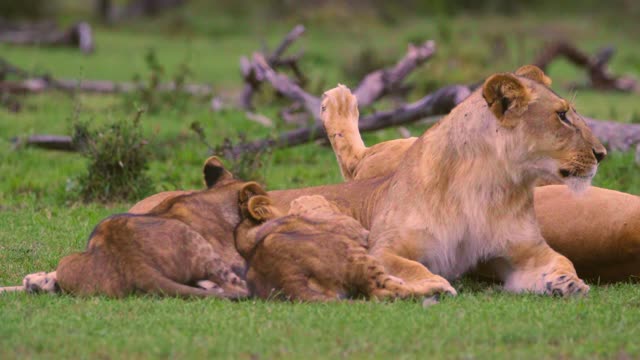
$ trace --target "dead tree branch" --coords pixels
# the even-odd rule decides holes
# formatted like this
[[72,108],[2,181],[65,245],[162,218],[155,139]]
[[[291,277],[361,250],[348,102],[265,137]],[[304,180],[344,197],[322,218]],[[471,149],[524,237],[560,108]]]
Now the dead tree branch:
[[[286,51],[298,38],[304,34],[305,28],[303,25],[296,25],[284,38],[272,54],[267,54],[265,49],[261,55],[270,68],[278,68],[282,67],[291,69],[296,77],[297,84],[302,85],[306,83],[306,78],[298,66],[298,59],[302,56],[302,52],[292,56],[282,57]],[[253,110],[252,102],[254,94],[259,90],[264,79],[256,68],[256,64],[252,60],[244,56],[240,58],[240,65],[241,71],[245,84],[241,95],[240,102],[241,107],[246,110]]]
[[429,40],[420,45],[416,46],[412,44],[409,45],[407,53],[396,65],[391,68],[378,70],[366,75],[354,92],[360,107],[367,107],[380,98],[392,92],[399,87],[406,77],[414,70],[432,57],[436,50],[435,41]]
[[257,77],[265,80],[271,84],[273,88],[284,96],[294,101],[302,103],[308,113],[311,114],[314,119],[319,120],[320,103],[321,103],[320,99],[306,92],[286,75],[276,73],[266,60],[262,54],[258,53],[254,53],[253,58],[253,67]]
[[628,76],[616,76],[611,73],[607,65],[615,51],[612,47],[608,47],[601,50],[592,57],[587,54],[568,42],[561,41],[559,42],[551,43],[542,50],[534,62],[534,64],[544,70],[552,61],[559,57],[564,57],[573,64],[586,70],[589,77],[589,86],[601,90],[612,90],[624,92],[640,92],[640,86],[636,80]]
[[[413,103],[405,105],[393,110],[374,113],[360,119],[359,126],[361,132],[373,131],[392,126],[410,123],[430,116],[446,114],[471,93],[467,86],[453,85],[441,89]],[[326,133],[322,124],[318,122],[315,125],[301,128],[286,132],[275,138],[267,138],[234,146],[230,152],[231,156],[237,156],[245,151],[256,152],[266,149],[271,149],[295,146],[306,143],[325,137]],[[316,111],[319,112],[319,103]]]

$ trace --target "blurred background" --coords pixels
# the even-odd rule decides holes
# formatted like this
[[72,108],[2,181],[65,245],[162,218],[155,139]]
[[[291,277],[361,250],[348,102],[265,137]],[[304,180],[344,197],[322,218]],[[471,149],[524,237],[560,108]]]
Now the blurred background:
[[[87,184],[97,181],[101,200],[130,201],[158,190],[201,187],[199,167],[209,153],[227,154],[238,144],[267,137],[275,138],[287,131],[313,125],[315,119],[302,102],[276,89],[255,68],[254,53],[262,54],[272,68],[308,94],[317,97],[339,82],[355,89],[366,75],[381,69],[390,69],[408,56],[408,44],[431,47],[432,52],[404,72],[401,80],[360,111],[365,116],[413,102],[443,87],[456,84],[474,87],[493,72],[513,71],[523,64],[537,63],[553,78],[553,89],[574,102],[578,110],[590,117],[624,123],[640,123],[637,79],[640,73],[640,2],[629,0],[596,1],[418,0],[291,1],[199,0],[107,0],[85,1],[61,0],[0,1],[0,143],[3,159],[0,172],[21,174],[0,180],[1,200],[12,203],[26,194],[36,199],[57,204],[76,201],[78,192],[86,199],[96,199],[86,193]],[[321,142],[261,153],[249,150],[230,161],[243,176],[261,179],[273,188],[318,184],[341,181],[331,149]],[[613,154],[596,180],[596,184],[639,193],[635,137]],[[426,120],[366,133],[367,144],[422,133],[433,121]],[[53,144],[69,152],[52,151],[28,139],[36,134],[62,136],[62,144]],[[134,125],[132,139],[112,129],[120,121]],[[140,191],[113,190],[113,180],[131,175],[133,180],[123,181],[123,187],[141,187]],[[109,177],[103,173],[126,163],[136,174],[116,173]],[[92,136],[107,139],[105,126],[116,134],[108,145],[92,140]],[[42,177],[42,160],[51,164],[46,177]],[[120,154],[143,154],[126,160]],[[276,56],[278,46],[284,43],[283,53]],[[106,169],[98,166],[112,158]]]

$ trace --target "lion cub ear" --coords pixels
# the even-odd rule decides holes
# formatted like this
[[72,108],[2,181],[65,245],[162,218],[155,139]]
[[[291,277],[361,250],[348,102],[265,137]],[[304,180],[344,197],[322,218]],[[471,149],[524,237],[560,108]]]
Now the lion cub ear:
[[530,100],[530,95],[529,91],[515,75],[507,73],[494,74],[486,80],[483,86],[482,94],[490,109],[502,125],[506,127],[514,127],[517,122],[517,117],[526,111]]
[[526,65],[519,68],[515,73],[516,75],[530,79],[548,87],[552,84],[552,80],[538,67],[534,65]]
[[233,180],[233,175],[229,171],[225,169],[220,159],[216,156],[211,156],[206,160],[204,164],[203,171],[204,181],[207,188],[211,188],[218,183],[224,181]]
[[245,183],[240,190],[238,196],[240,203],[245,203],[251,198],[257,195],[267,195],[267,193],[262,186],[258,183],[253,181]]
[[272,205],[272,201],[268,196],[264,195],[255,195],[249,199],[248,204],[248,210],[249,214],[254,220],[259,221],[266,221],[270,219],[274,218],[278,216],[277,212]]

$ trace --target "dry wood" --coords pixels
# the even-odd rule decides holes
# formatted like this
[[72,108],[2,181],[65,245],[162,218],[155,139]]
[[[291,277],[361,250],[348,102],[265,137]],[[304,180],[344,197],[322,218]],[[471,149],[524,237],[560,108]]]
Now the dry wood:
[[[130,82],[117,82],[98,80],[55,79],[44,77],[15,81],[0,81],[0,91],[6,91],[16,93],[37,93],[52,90],[58,90],[68,92],[81,92],[107,94],[108,93],[128,93],[142,89],[143,85]],[[195,96],[205,96],[213,94],[213,87],[206,84],[186,84],[178,86],[174,82],[165,83],[159,84],[156,90],[162,92],[167,92],[180,91]]]
[[416,46],[412,44],[409,45],[407,53],[396,65],[391,68],[378,70],[366,75],[354,92],[360,107],[365,107],[370,105],[383,96],[392,92],[399,87],[404,80],[412,71],[432,57],[436,50],[435,41],[429,40],[420,45]]
[[[15,66],[0,57],[0,92],[27,94],[30,93],[37,93],[52,90],[56,90],[68,92],[77,92],[98,93],[102,94],[111,93],[127,93],[137,91],[144,87],[142,83],[124,82],[118,82],[98,80],[59,79],[46,75],[33,76],[26,71]],[[206,84],[182,84],[178,86],[173,82],[159,84],[155,90],[162,92],[173,92],[177,91],[186,93],[193,96],[207,96],[213,94],[213,86]],[[7,76],[12,74],[22,80],[4,80]]]
[[626,92],[640,92],[640,86],[636,80],[627,76],[616,76],[611,73],[607,66],[608,62],[614,54],[614,48],[608,47],[603,49],[593,56],[590,56],[573,45],[564,41],[560,41],[549,44],[545,47],[533,63],[544,70],[552,61],[559,57],[564,57],[573,64],[586,70],[589,77],[589,85],[595,89],[606,90],[612,90]]
[[14,139],[13,142],[15,147],[21,147],[25,146],[30,147],[36,147],[44,149],[52,150],[69,151],[76,151],[78,150],[74,144],[70,136],[66,136],[43,134],[37,135],[32,135],[25,139]]
[[[306,78],[298,66],[298,59],[302,56],[302,52],[292,56],[282,57],[286,51],[298,38],[304,34],[305,28],[303,25],[296,25],[283,39],[272,54],[266,55],[267,50],[263,49],[262,56],[270,68],[276,68],[283,67],[291,69],[296,77],[297,83],[301,85],[306,83]],[[245,84],[241,95],[240,102],[241,107],[246,110],[253,110],[253,95],[259,90],[264,79],[252,60],[244,56],[240,58],[240,68]]]
[[[471,93],[467,86],[453,85],[441,89],[413,103],[405,105],[393,110],[375,113],[361,118],[359,122],[360,132],[366,132],[413,122],[430,116],[446,114]],[[234,146],[230,152],[231,156],[237,157],[245,151],[258,152],[267,149],[273,149],[294,146],[310,142],[327,136],[322,123],[317,122],[313,126],[305,127],[282,133],[276,138],[266,138]]]
[[93,53],[95,46],[91,26],[85,22],[80,22],[65,30],[49,29],[44,29],[39,26],[32,28],[21,27],[16,29],[0,31],[0,42],[19,45],[56,46],[66,46],[79,48],[84,53]]
[[[320,98],[312,95],[302,89],[300,79],[301,73],[297,65],[297,60],[300,56],[293,57],[291,68],[297,76],[297,81],[292,80],[284,74],[276,73],[276,65],[281,65],[283,60],[278,60],[286,48],[305,30],[301,27],[297,32],[295,27],[285,38],[274,55],[268,57],[258,52],[254,53],[251,60],[245,57],[240,58],[240,67],[246,84],[241,96],[241,106],[246,109],[252,109],[252,97],[264,81],[268,81],[278,93],[294,101],[301,103],[314,120],[319,121],[319,108]],[[377,70],[365,76],[354,92],[359,102],[359,107],[366,107],[382,97],[401,88],[402,83],[407,76],[418,67],[432,57],[436,49],[435,42],[430,40],[418,45],[409,45],[406,55],[390,68]]]

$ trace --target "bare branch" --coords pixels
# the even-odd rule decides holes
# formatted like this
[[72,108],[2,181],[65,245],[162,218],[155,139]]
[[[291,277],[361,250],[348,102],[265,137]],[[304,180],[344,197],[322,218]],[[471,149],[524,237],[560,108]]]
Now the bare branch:
[[254,69],[258,78],[263,78],[271,84],[273,88],[284,96],[292,100],[301,102],[304,106],[308,113],[312,115],[314,119],[319,120],[320,118],[320,99],[306,92],[298,85],[285,75],[276,73],[269,65],[262,54],[258,53],[254,53],[253,58]]
[[[284,54],[294,41],[296,40],[304,33],[305,29],[303,25],[296,25],[284,38],[274,52],[270,55],[266,55],[266,44],[263,48],[262,55],[269,68],[287,67],[291,69],[296,77],[299,85],[306,83],[306,78],[301,71],[297,63],[303,52],[301,52],[293,56],[283,58]],[[264,79],[253,61],[244,56],[240,60],[241,73],[245,83],[240,100],[240,106],[246,110],[253,110],[252,100],[255,93],[259,90],[260,86]]]
[[378,70],[366,75],[354,92],[360,107],[365,107],[370,105],[377,100],[399,87],[404,79],[414,70],[432,57],[436,50],[435,41],[429,40],[418,46],[410,44],[406,55],[392,68]]
[[614,49],[611,47],[604,48],[592,57],[587,54],[568,42],[561,41],[550,44],[541,51],[534,63],[543,70],[554,60],[558,57],[564,57],[577,66],[583,68],[587,71],[590,81],[590,86],[596,89],[605,90],[612,90],[626,92],[640,92],[640,85],[635,78],[624,76],[616,76],[610,73],[607,64],[613,55]]
[[44,30],[37,26],[30,29],[17,29],[0,32],[0,42],[17,45],[60,46],[67,46],[78,47],[83,53],[88,54],[94,52],[94,43],[91,26],[86,22],[80,22],[63,31],[55,29]]
[[[405,105],[393,110],[375,113],[360,119],[359,126],[361,132],[373,131],[387,127],[410,123],[430,116],[446,114],[469,95],[470,91],[468,87],[459,85],[453,85],[441,89],[413,103]],[[326,137],[326,133],[322,124],[318,122],[314,125],[285,132],[274,139],[268,138],[240,144],[233,147],[231,153],[235,155],[247,151],[255,152],[270,148],[279,148],[295,146]]]

